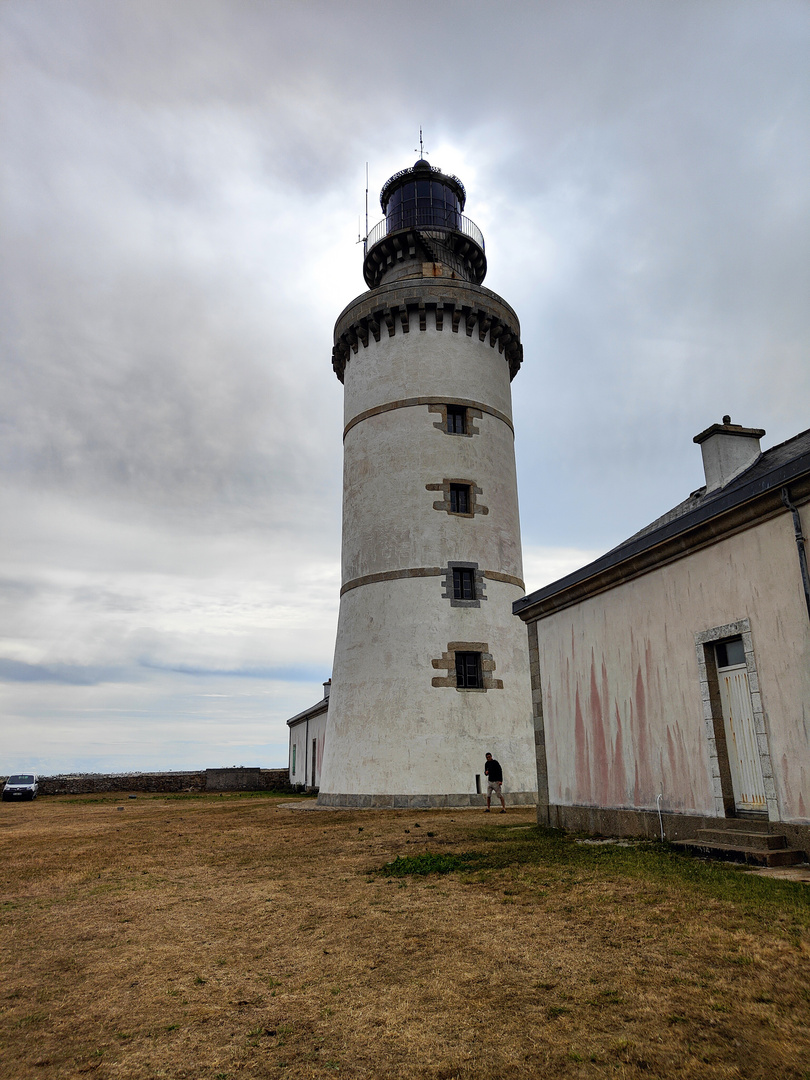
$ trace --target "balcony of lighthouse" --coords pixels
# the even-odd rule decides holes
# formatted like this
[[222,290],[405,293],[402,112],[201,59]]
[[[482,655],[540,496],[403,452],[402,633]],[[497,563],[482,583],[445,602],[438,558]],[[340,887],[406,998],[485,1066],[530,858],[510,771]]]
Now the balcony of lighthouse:
[[405,268],[405,264],[417,259],[421,252],[429,258],[420,260],[448,266],[447,276],[458,277],[480,285],[486,274],[487,266],[482,232],[471,219],[460,213],[448,214],[447,218],[454,217],[452,223],[429,210],[409,212],[413,220],[393,230],[387,219],[382,219],[369,233],[364,246],[364,278],[369,288],[375,288],[398,266],[403,272],[400,276],[423,276],[422,269]]
[[477,225],[462,213],[465,197],[463,186],[457,178],[448,176],[420,160],[415,166],[391,177],[381,192],[381,204],[386,216],[367,235],[364,246],[364,277],[369,288],[375,288],[385,280],[424,276],[430,266],[430,276],[444,276],[479,284],[483,281],[487,268],[483,235]]

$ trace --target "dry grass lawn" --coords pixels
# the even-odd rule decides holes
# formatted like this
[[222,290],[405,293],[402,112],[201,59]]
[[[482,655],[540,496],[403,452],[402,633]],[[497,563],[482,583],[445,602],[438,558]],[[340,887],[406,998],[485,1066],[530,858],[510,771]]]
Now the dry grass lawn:
[[[535,829],[533,808],[485,817],[478,811],[295,812],[272,796],[120,797],[44,798],[33,804],[0,806],[3,876],[0,907],[0,1076],[17,1080],[75,1077],[228,1080],[323,1077],[451,1080],[580,1077],[810,1078],[810,887],[698,863],[648,845],[628,848],[586,845]],[[482,860],[450,873],[397,877],[373,872],[395,857],[479,852]]]

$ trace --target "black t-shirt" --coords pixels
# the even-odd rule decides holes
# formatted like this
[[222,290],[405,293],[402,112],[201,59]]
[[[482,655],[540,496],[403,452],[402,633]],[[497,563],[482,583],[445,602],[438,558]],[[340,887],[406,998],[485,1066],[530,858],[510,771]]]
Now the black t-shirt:
[[502,782],[503,778],[501,766],[495,758],[487,761],[485,765],[485,772],[490,783],[498,782]]

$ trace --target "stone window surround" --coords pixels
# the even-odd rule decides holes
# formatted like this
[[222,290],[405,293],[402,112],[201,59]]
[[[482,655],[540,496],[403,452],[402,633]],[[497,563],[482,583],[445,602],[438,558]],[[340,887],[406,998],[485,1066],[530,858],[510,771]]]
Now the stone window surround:
[[[486,601],[484,573],[479,570],[479,564],[475,562],[451,561],[442,572],[442,585],[444,589],[441,597],[449,600],[452,607],[469,608],[480,608],[481,599]],[[455,568],[474,570],[475,599],[468,600],[455,598],[453,584],[453,572]]]
[[736,814],[727,754],[718,749],[718,731],[722,747],[725,743],[724,722],[720,702],[718,678],[713,644],[728,638],[742,637],[760,761],[766,798],[767,812],[769,821],[779,821],[780,817],[767,730],[767,716],[763,708],[753,646],[750,620],[745,618],[694,634],[704,719],[706,725],[715,809],[719,817],[732,817]]
[[[468,438],[480,434],[480,429],[474,424],[473,420],[482,418],[482,410],[449,400],[440,404],[428,404],[428,413],[439,413],[442,419],[432,425],[436,428],[446,434],[451,434],[457,438]],[[466,413],[465,431],[461,433],[451,433],[447,431],[447,406],[457,406],[465,409]]]
[[[430,684],[434,687],[444,687],[453,688],[460,693],[485,693],[489,690],[503,689],[503,681],[493,677],[496,665],[487,642],[450,641],[439,659],[432,659],[431,663],[434,669],[445,670],[448,675],[433,677]],[[455,656],[456,652],[476,652],[481,654],[481,666],[483,686],[479,688],[465,688],[457,686]]]
[[[454,517],[472,518],[477,514],[485,515],[489,514],[489,508],[478,503],[476,498],[482,494],[482,489],[471,480],[467,478],[444,478],[441,483],[427,484],[426,490],[443,492],[443,499],[434,501],[433,508],[445,512]],[[470,511],[463,513],[451,510],[450,493],[451,484],[468,486],[470,495]]]

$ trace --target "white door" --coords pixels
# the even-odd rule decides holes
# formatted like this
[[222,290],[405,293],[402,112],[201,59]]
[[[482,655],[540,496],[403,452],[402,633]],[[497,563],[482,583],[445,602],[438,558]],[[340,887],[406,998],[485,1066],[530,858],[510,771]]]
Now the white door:
[[717,668],[728,755],[735,805],[738,810],[766,812],[767,807],[746,664],[742,663]]

